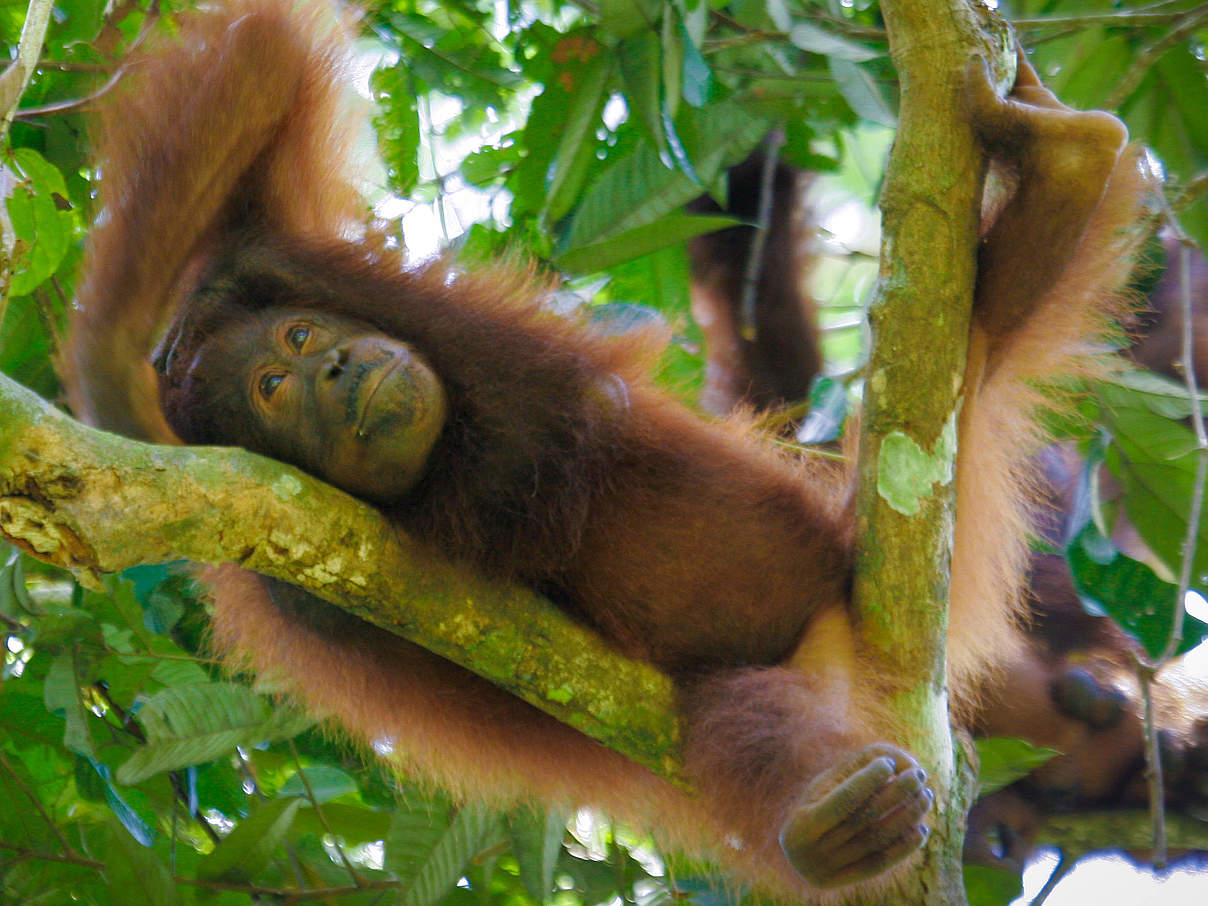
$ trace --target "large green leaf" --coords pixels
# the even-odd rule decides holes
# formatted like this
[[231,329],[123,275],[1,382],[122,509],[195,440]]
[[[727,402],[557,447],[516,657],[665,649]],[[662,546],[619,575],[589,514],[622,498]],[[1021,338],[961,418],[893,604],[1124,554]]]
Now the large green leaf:
[[[95,783],[98,791],[114,816],[131,837],[143,846],[150,846],[156,835],[147,819],[154,820],[154,816],[146,806],[146,799],[141,790],[127,790],[125,796],[113,782],[109,766],[89,758],[77,758],[75,772],[77,783],[86,779]],[[138,801],[138,807],[131,803],[131,799]]]
[[54,397],[59,391],[59,383],[53,364],[53,334],[59,329],[57,312],[47,305],[48,294],[39,292],[34,294],[10,299],[0,330],[0,370],[28,388],[46,397]]
[[506,819],[507,832],[512,844],[512,851],[519,865],[521,879],[528,894],[536,903],[544,903],[551,899],[553,892],[554,875],[562,849],[569,814],[561,810],[539,811],[532,808],[521,808],[510,813]]
[[982,797],[1007,786],[1026,775],[1060,753],[1054,750],[1035,746],[1022,739],[1006,737],[979,738],[975,742],[979,758],[978,795]]
[[967,864],[962,867],[966,896],[970,906],[1007,906],[1023,893],[1021,876],[1011,871],[977,864]]
[[278,791],[278,795],[308,797],[307,786],[314,795],[314,800],[321,804],[336,798],[354,793],[358,790],[356,782],[348,773],[332,765],[321,764],[299,769]]
[[[1100,415],[1114,439],[1107,452],[1107,465],[1123,487],[1128,517],[1152,552],[1164,563],[1170,576],[1178,574],[1187,537],[1189,508],[1196,472],[1195,433],[1182,421],[1192,410],[1184,388],[1166,379],[1143,373],[1124,374],[1099,386]],[[1198,529],[1192,577],[1194,586],[1202,588],[1208,574],[1208,524],[1202,519]]]
[[78,676],[76,651],[62,653],[55,657],[47,674],[44,690],[45,702],[48,711],[62,713],[66,720],[64,743],[68,749],[85,756],[95,756],[95,750],[88,726],[88,720],[80,692],[81,683]]
[[[606,99],[606,88],[613,64],[600,53],[584,63],[574,76],[565,120],[552,162],[548,190],[547,217],[554,222],[565,215],[577,200],[590,164],[594,159],[596,142],[594,132]],[[563,70],[562,75],[569,77],[569,70]]]
[[135,841],[122,827],[111,823],[104,867],[104,874],[111,888],[121,893],[121,902],[130,906],[169,906],[181,902],[180,894],[163,860],[153,851]]
[[606,269],[624,261],[632,260],[680,243],[692,237],[741,224],[739,220],[721,215],[694,215],[682,213],[672,213],[658,220],[597,243],[571,250],[557,256],[555,261],[559,268],[570,273],[592,272]]
[[272,705],[267,699],[238,684],[217,682],[167,688],[149,698],[138,713],[147,741],[119,769],[118,778],[122,783],[135,784],[156,773],[206,762],[231,752],[237,744],[247,746],[290,738],[310,726],[314,720],[290,708]]
[[414,84],[406,67],[401,64],[377,70],[372,76],[371,85],[379,110],[374,122],[379,150],[386,164],[391,187],[397,194],[406,195],[415,188],[419,177],[419,153],[421,132]]
[[252,812],[237,825],[208,856],[200,862],[198,876],[208,880],[249,880],[274,858],[276,850],[285,840],[297,812],[305,800],[285,797],[259,803]]
[[677,132],[701,182],[694,181],[681,170],[668,167],[651,144],[644,142],[636,143],[631,152],[610,164],[585,194],[557,247],[560,256],[652,224],[677,210],[689,200],[703,193],[702,184],[711,185],[723,168],[737,162],[753,148],[767,129],[767,121],[750,115],[737,105],[727,102],[698,110],[685,106]]
[[445,797],[440,795],[426,796],[412,790],[406,790],[401,794],[391,819],[389,834],[386,839],[384,865],[399,881],[402,888],[406,890],[413,886],[433,851],[452,823],[453,815],[451,805]]
[[854,63],[865,62],[883,54],[879,51],[857,43],[809,22],[795,23],[789,33],[789,38],[792,43],[803,50]]
[[657,0],[602,0],[599,7],[601,24],[603,31],[617,38],[625,38],[656,23],[661,13],[661,3]]
[[[1183,610],[1183,603],[1178,599],[1176,586],[1160,579],[1151,568],[1118,552],[1096,529],[1093,524],[1088,524],[1068,546],[1066,556],[1077,591],[1089,611],[1109,616],[1132,638],[1140,643],[1153,659],[1163,654],[1173,630],[1176,612]],[[1186,653],[1208,635],[1208,625],[1185,613],[1182,640],[1175,653]]]
[[[603,100],[596,92],[603,88],[599,80],[613,67],[604,47],[591,29],[581,29],[551,38],[552,46],[549,51],[550,71],[544,76],[544,90],[533,99],[526,125],[514,137],[520,159],[508,177],[506,185],[513,195],[512,216],[522,216],[558,210],[558,217],[577,199],[583,181],[595,157],[592,126],[599,125],[593,100]],[[550,198],[552,179],[557,179],[556,198]]]
[[678,40],[678,31],[672,27],[665,28],[663,37],[653,30],[643,31],[629,37],[616,49],[627,104],[665,165],[670,163],[692,183],[698,184],[694,163],[687,153],[679,136],[673,119],[679,97],[682,68],[682,49]]
[[442,803],[419,800],[401,806],[395,813],[386,847],[386,866],[395,874],[405,892],[402,899],[403,906],[431,906],[441,900],[467,872],[470,861],[501,838],[501,828],[498,816],[480,805],[467,805],[450,818]]
[[889,127],[896,127],[896,118],[886,103],[872,75],[858,64],[842,57],[832,56],[826,60],[840,92],[851,108],[859,117],[870,122]]
[[20,180],[7,201],[7,209],[15,235],[22,242],[17,251],[15,271],[10,286],[10,292],[15,296],[29,293],[55,272],[63,260],[74,237],[74,218],[66,186],[61,173],[32,148],[20,148],[13,152],[12,165]]

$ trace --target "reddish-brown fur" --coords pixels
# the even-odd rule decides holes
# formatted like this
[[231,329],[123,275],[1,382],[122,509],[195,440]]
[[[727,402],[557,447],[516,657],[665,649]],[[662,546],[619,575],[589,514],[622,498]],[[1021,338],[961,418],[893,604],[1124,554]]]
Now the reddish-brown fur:
[[[136,88],[107,109],[103,144],[106,215],[94,230],[77,320],[64,362],[77,413],[115,428],[159,440],[251,442],[230,401],[214,398],[188,362],[225,323],[253,309],[303,305],[351,317],[421,350],[449,393],[449,421],[418,487],[385,510],[398,524],[486,571],[527,580],[600,630],[622,651],[669,671],[681,688],[690,770],[702,794],[695,800],[453,665],[288,590],[226,567],[214,571],[216,641],[256,672],[278,674],[309,707],[336,718],[361,739],[391,738],[401,764],[460,792],[502,802],[526,796],[603,806],[696,850],[712,853],[767,891],[825,899],[791,868],[776,839],[780,828],[806,811],[798,800],[809,781],[868,744],[896,735],[878,704],[892,681],[878,679],[847,614],[851,532],[846,475],[784,459],[742,424],[702,421],[671,401],[644,377],[644,356],[543,311],[532,287],[501,274],[448,276],[439,266],[409,273],[381,249],[351,241],[361,214],[338,165],[348,156],[337,65],[341,43],[319,14],[280,0],[240,0],[225,14],[191,19],[181,45],[136,63]],[[1008,205],[988,243],[990,293],[981,293],[961,442],[960,511],[953,571],[951,663],[957,694],[1011,645],[1024,547],[1024,457],[1038,437],[1031,413],[1043,401],[1032,379],[1094,369],[1089,342],[1120,304],[1112,291],[1125,277],[1143,179],[1129,156],[1116,163],[1122,131],[1047,103],[1044,121],[978,96],[987,141],[1014,131],[1014,144],[994,148],[1022,167],[1026,212]],[[160,392],[165,424],[144,362],[157,325],[180,306]],[[1049,218],[1071,258],[1056,261],[1029,238],[1036,217]],[[1006,278],[1037,265],[1044,280]]]
[[[724,416],[742,402],[764,409],[804,399],[812,377],[822,369],[813,300],[806,294],[802,275],[812,262],[807,241],[811,228],[803,198],[807,175],[779,161],[772,171],[772,195],[747,330],[743,332],[742,300],[755,240],[755,226],[738,226],[693,238],[687,245],[692,269],[692,313],[704,336],[707,353],[705,383],[699,404],[708,412]],[[755,153],[727,173],[728,190],[725,209],[706,195],[694,201],[689,209],[704,213],[721,211],[748,222],[757,222],[766,162],[764,155]]]

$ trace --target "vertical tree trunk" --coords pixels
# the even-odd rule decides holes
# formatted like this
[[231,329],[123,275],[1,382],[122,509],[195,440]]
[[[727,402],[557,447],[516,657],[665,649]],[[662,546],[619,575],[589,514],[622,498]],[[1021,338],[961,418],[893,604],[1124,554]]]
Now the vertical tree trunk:
[[[870,311],[874,342],[867,374],[858,499],[859,549],[855,597],[872,646],[881,652],[894,675],[905,677],[905,690],[893,708],[917,735],[907,743],[928,765],[939,796],[922,870],[904,880],[902,889],[877,898],[875,902],[946,906],[965,902],[960,856],[972,782],[966,758],[955,757],[947,711],[944,646],[955,499],[953,475],[956,429],[972,304],[984,159],[968,121],[963,100],[965,67],[974,55],[1000,60],[1009,41],[1006,25],[959,0],[883,0],[882,9],[901,86],[899,128],[882,197],[883,226],[880,291]],[[880,471],[920,479],[914,507],[889,502],[878,486]]]

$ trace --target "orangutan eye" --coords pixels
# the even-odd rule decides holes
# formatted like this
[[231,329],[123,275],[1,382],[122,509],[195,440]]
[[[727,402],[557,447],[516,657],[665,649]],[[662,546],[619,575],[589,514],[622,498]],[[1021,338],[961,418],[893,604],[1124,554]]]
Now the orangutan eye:
[[271,372],[266,374],[259,379],[258,386],[259,393],[265,400],[269,400],[285,379],[285,375],[280,373]]
[[311,336],[311,329],[303,325],[297,325],[290,328],[287,333],[286,338],[289,345],[296,351],[300,353],[308,340]]

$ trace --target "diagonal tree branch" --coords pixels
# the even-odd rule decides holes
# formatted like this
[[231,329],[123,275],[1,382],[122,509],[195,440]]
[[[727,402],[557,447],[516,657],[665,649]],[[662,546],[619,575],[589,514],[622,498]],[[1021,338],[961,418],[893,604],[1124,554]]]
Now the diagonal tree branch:
[[235,448],[153,447],[80,425],[6,377],[0,376],[0,537],[43,560],[72,570],[84,581],[138,564],[187,559],[208,564],[231,563],[302,586],[361,618],[403,636],[475,672],[672,781],[680,782],[679,738],[670,681],[655,669],[616,654],[595,635],[528,590],[482,579],[397,531],[375,509],[297,470]]

